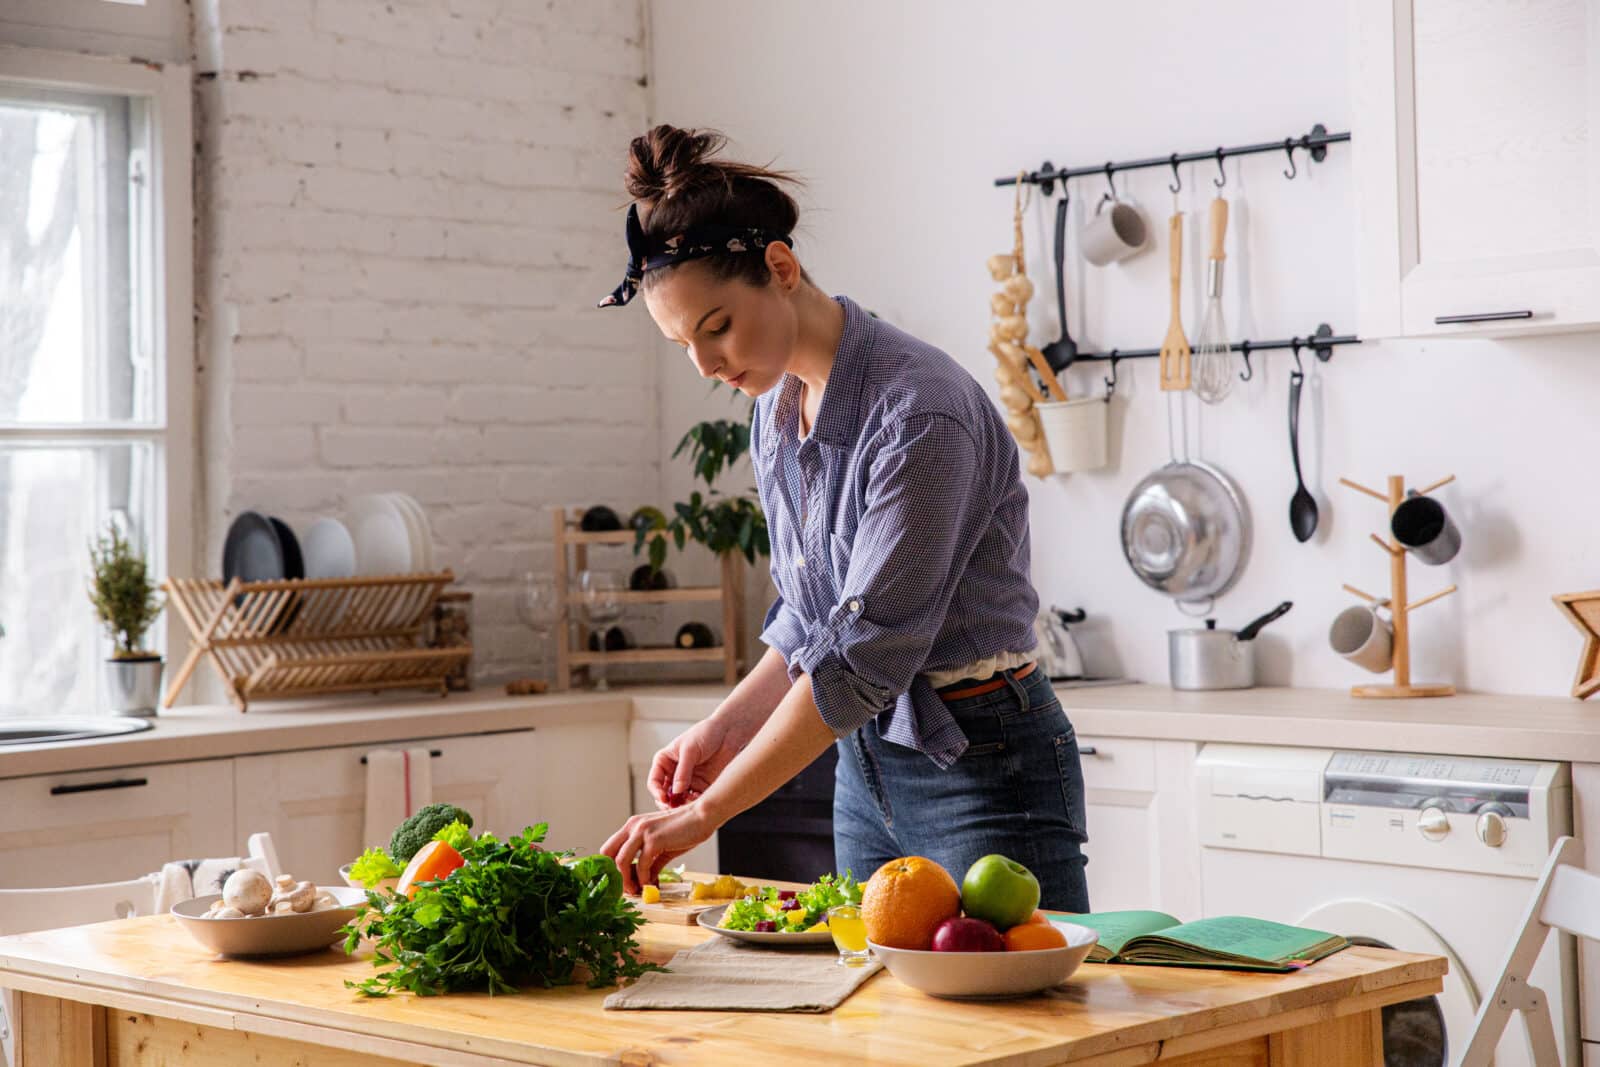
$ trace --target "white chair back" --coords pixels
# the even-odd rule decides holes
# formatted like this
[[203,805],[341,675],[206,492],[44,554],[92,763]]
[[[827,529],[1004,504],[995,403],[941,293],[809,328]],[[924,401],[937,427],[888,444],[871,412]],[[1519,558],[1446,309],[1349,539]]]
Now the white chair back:
[[1600,878],[1583,869],[1584,856],[1581,843],[1566,835],[1556,841],[1494,983],[1485,988],[1471,1037],[1457,1067],[1490,1067],[1495,1050],[1514,1011],[1522,1015],[1530,1058],[1537,1067],[1560,1067],[1560,1058],[1546,991],[1529,983],[1529,976],[1551,928],[1600,941]]
[[159,876],[151,874],[127,881],[58,888],[32,889],[0,889],[0,934],[13,934],[110,920],[154,913]]

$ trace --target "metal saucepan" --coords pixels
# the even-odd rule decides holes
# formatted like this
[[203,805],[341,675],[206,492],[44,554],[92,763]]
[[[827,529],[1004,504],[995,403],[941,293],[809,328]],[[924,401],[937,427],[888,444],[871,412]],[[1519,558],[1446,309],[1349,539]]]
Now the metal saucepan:
[[1254,639],[1263,627],[1287,613],[1293,605],[1287,600],[1238,631],[1215,628],[1215,619],[1207,619],[1205,627],[1168,631],[1170,684],[1174,689],[1204,690],[1249,688],[1255,685]]

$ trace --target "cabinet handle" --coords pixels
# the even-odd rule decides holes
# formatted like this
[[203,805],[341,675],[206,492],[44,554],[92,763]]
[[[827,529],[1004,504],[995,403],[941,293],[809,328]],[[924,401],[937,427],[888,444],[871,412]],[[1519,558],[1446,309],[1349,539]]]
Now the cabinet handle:
[[1532,310],[1519,310],[1513,311],[1449,315],[1437,316],[1434,321],[1440,325],[1532,319],[1533,314]]
[[1088,746],[1080,746],[1079,751],[1080,756],[1096,756],[1098,753],[1096,746],[1090,745]]
[[[443,755],[442,750],[436,749],[429,750],[429,756],[432,758],[439,758]],[[368,759],[365,755],[360,758],[359,762],[362,766],[368,764]]]
[[137,778],[121,778],[98,782],[53,786],[50,790],[50,795],[55,796],[110,790],[141,787],[148,785],[148,779],[143,777]]

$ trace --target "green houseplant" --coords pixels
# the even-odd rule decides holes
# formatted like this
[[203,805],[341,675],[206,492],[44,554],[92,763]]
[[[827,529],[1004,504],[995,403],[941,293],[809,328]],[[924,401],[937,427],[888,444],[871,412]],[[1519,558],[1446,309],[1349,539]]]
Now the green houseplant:
[[751,563],[771,553],[767,525],[758,500],[749,492],[726,497],[715,488],[716,479],[749,450],[750,430],[748,414],[744,421],[722,420],[703,421],[689,428],[673,452],[673,459],[687,451],[696,477],[706,483],[707,491],[693,490],[688,501],[675,503],[671,517],[650,509],[639,509],[646,521],[636,521],[635,554],[643,550],[647,542],[651,570],[659,570],[666,558],[669,536],[679,551],[691,540],[702,544],[719,556],[738,551]]
[[105,533],[90,545],[91,577],[88,593],[96,614],[113,642],[113,657],[107,661],[107,679],[112,712],[125,715],[154,715],[164,663],[161,657],[143,646],[143,639],[162,609],[162,602],[146,562],[114,524],[109,524]]

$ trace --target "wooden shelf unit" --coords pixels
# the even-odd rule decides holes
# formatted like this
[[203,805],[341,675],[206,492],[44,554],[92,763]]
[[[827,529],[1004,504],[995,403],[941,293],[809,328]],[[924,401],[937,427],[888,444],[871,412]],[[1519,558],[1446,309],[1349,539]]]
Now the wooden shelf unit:
[[422,647],[423,632],[441,592],[455,579],[449,570],[438,573],[329,579],[245,582],[208,579],[170,579],[162,585],[190,634],[191,648],[168,689],[163,706],[171,708],[203,658],[215,667],[232,702],[243,713],[252,699],[405,688],[431,689],[446,694],[446,677],[473,654],[471,645],[440,649]]
[[[650,663],[723,663],[723,684],[735,684],[745,663],[741,625],[744,577],[737,555],[730,553],[720,558],[721,584],[650,591],[621,590],[618,598],[624,606],[687,603],[720,603],[723,643],[719,646],[687,649],[672,646],[646,647],[607,652],[587,651],[589,628],[583,620],[581,593],[575,589],[576,575],[589,567],[590,546],[631,546],[637,537],[633,529],[595,532],[578,529],[583,509],[555,508],[552,512],[552,532],[555,549],[556,667],[553,689],[571,689],[573,672],[592,666]],[[614,568],[624,576],[639,564],[631,562]],[[573,647],[571,621],[577,624],[577,647]]]

